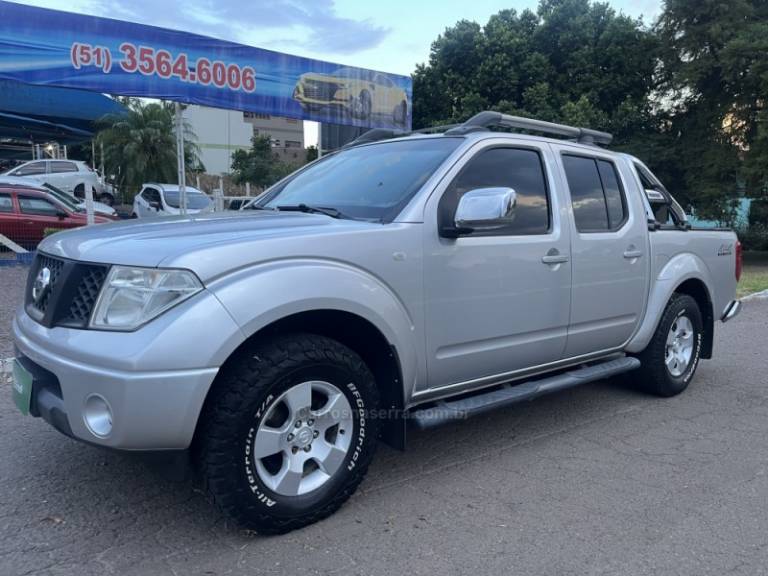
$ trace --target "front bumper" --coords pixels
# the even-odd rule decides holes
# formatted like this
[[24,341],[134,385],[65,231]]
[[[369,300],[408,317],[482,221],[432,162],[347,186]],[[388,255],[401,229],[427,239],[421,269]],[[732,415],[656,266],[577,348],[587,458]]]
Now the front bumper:
[[[114,333],[64,328],[46,328],[33,320],[22,308],[14,319],[12,329],[19,360],[33,376],[31,414],[43,418],[60,431],[78,440],[113,448],[131,450],[180,450],[189,447],[207,393],[217,373],[224,351],[195,332],[193,327],[204,328],[205,334],[217,335],[219,344],[239,339],[239,330],[214,297],[204,292],[200,298],[194,298],[166,314],[134,333]],[[107,434],[99,434],[88,424],[86,413],[94,398],[101,398],[111,410],[111,428]],[[187,322],[174,322],[183,313]],[[165,366],[180,367],[168,371]]]

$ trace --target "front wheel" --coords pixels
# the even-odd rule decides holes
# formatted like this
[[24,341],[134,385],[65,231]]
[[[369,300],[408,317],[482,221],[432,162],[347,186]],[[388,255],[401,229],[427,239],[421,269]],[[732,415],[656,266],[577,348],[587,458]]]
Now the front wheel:
[[331,514],[349,498],[363,479],[375,451],[378,433],[378,421],[370,416],[377,406],[378,394],[371,372],[357,354],[336,341],[319,335],[293,334],[249,347],[228,363],[217,380],[201,416],[199,463],[207,489],[220,509],[243,526],[264,533],[283,533],[317,521]]
[[696,300],[686,294],[674,294],[667,305],[652,340],[644,351],[639,354],[641,368],[635,375],[640,385],[649,392],[664,397],[674,396],[684,391],[694,376],[700,357],[703,339],[703,324],[702,315]]

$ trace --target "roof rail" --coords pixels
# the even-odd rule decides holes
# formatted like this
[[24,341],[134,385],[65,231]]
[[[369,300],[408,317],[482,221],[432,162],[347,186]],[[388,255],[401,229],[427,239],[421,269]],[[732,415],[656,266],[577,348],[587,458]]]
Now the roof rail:
[[477,114],[459,126],[448,130],[446,134],[463,134],[480,130],[485,130],[497,126],[522,130],[526,130],[561,136],[568,138],[575,139],[580,143],[589,144],[600,144],[609,145],[614,137],[608,133],[590,129],[559,124],[527,118],[514,116],[491,111],[485,111]]
[[342,148],[348,148],[387,139],[402,137],[417,134],[429,134],[443,132],[462,126],[462,124],[448,124],[429,127],[411,131],[406,131],[394,129],[378,128],[371,129],[365,132],[350,142],[344,145]]
[[357,146],[382,140],[394,138],[408,135],[409,132],[399,130],[380,128],[374,128],[365,132],[350,142],[341,147],[344,148],[348,148]]

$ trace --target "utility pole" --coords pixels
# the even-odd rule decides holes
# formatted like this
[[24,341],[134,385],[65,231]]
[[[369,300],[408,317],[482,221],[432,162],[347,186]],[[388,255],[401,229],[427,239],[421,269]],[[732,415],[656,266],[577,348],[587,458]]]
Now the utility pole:
[[187,202],[185,184],[185,177],[184,139],[182,109],[180,102],[175,102],[175,110],[177,151],[178,179],[180,198],[180,209],[182,214],[187,215]]

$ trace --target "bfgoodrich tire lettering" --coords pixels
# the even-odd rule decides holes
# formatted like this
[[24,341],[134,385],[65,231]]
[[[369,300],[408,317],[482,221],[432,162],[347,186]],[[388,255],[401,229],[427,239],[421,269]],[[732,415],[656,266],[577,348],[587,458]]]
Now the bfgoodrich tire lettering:
[[651,341],[647,347],[639,356],[641,367],[634,376],[640,386],[649,392],[664,397],[674,396],[685,390],[694,376],[700,357],[703,338],[703,322],[701,312],[695,299],[686,294],[673,294],[667,306]]
[[[352,351],[334,340],[318,335],[294,334],[279,337],[250,347],[228,362],[211,391],[201,416],[201,429],[198,437],[199,461],[204,483],[219,508],[243,526],[264,533],[281,533],[315,522],[333,513],[355,490],[364,477],[375,451],[378,433],[378,421],[368,417],[377,407],[378,395],[372,374],[360,358]],[[321,403],[323,390],[340,392],[352,412],[341,433],[350,435],[340,445],[348,446],[343,458],[328,479],[310,484],[308,490],[278,488],[269,475],[275,474],[291,455],[303,457],[302,449],[313,450],[311,445],[293,443],[273,456],[257,459],[256,439],[267,418],[277,418],[282,423],[282,413],[292,414],[284,399],[287,392],[300,388],[307,383],[316,383]],[[301,482],[313,475],[320,476],[313,459],[304,470]],[[306,421],[295,429],[304,433],[303,439],[311,437],[305,430]],[[314,402],[316,389],[311,394]]]

